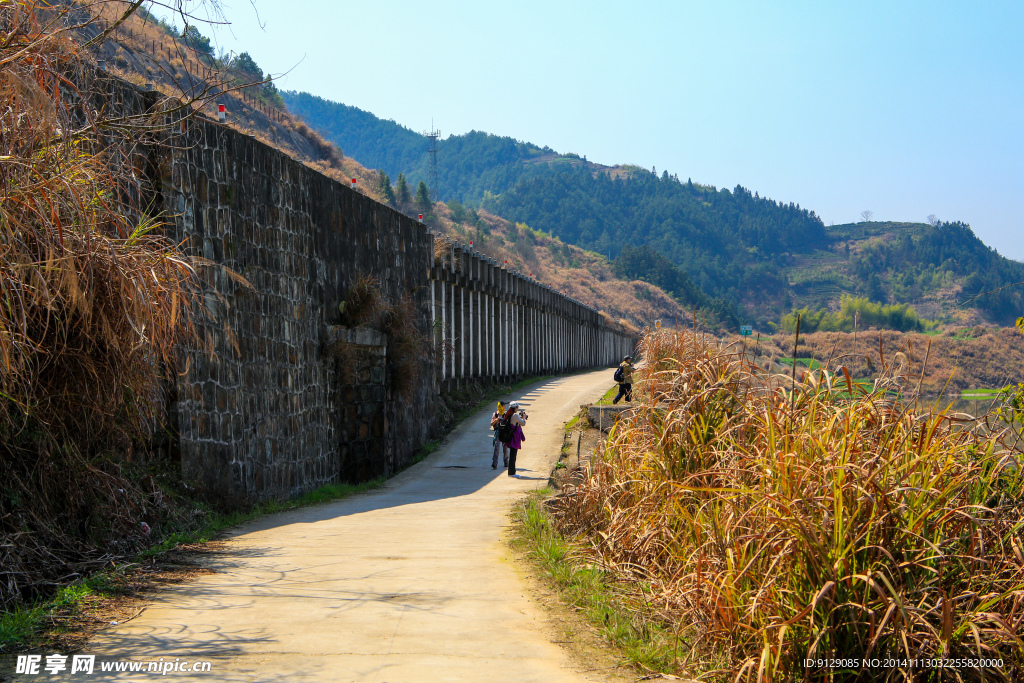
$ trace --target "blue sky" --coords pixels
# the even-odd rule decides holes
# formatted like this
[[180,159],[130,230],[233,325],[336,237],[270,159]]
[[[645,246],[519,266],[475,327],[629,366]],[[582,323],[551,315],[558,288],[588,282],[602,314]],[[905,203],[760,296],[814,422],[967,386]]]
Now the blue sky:
[[248,51],[265,71],[283,73],[278,85],[350,104],[422,132],[434,124],[445,136],[475,129],[510,136],[607,164],[634,163],[720,187],[740,184],[764,195],[815,210],[826,223],[855,222],[865,208],[874,212],[874,220],[925,220],[928,215],[968,222],[985,242],[1011,257],[1024,261],[1024,3],[1016,2],[620,2],[374,2],[302,1],[230,0],[224,11],[231,27],[203,28],[222,49]]

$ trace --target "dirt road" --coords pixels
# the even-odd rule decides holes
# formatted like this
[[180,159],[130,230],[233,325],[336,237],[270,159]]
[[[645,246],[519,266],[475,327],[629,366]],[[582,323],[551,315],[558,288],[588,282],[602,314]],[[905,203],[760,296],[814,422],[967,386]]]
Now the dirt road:
[[380,490],[333,503],[271,516],[239,528],[209,563],[216,572],[163,592],[138,618],[100,633],[84,652],[97,657],[93,676],[67,676],[66,680],[151,680],[155,674],[100,673],[100,662],[125,658],[143,662],[210,661],[210,673],[167,673],[176,680],[235,681],[361,681],[380,683],[440,681],[588,681],[545,630],[542,615],[518,575],[502,538],[512,501],[545,483],[561,446],[563,423],[585,402],[596,401],[611,384],[611,370],[538,383],[516,394],[531,413],[519,462],[521,480],[490,468],[490,408],[463,423],[431,457],[392,479]]

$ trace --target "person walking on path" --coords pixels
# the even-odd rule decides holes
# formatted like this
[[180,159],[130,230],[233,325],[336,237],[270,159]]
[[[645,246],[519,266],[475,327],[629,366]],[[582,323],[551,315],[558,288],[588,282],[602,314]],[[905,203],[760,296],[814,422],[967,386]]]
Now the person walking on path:
[[493,452],[492,459],[492,469],[496,469],[498,459],[499,451],[502,451],[503,459],[503,468],[508,468],[509,452],[509,448],[507,444],[501,443],[498,437],[498,427],[499,420],[503,419],[505,412],[505,406],[503,402],[499,401],[495,412],[493,413],[490,425],[494,433],[492,441]]
[[509,450],[508,465],[508,476],[512,477],[516,477],[516,459],[518,451],[522,448],[522,444],[525,440],[525,435],[522,428],[525,424],[525,419],[521,416],[519,411],[520,407],[518,401],[513,401],[508,404],[508,409],[504,417],[508,422],[510,429],[510,435],[508,443]]
[[619,390],[616,396],[613,400],[613,404],[617,404],[621,398],[625,397],[625,402],[631,402],[632,396],[632,382],[633,368],[631,356],[626,355],[619,367],[620,372],[616,373],[620,378],[618,380],[619,386]]

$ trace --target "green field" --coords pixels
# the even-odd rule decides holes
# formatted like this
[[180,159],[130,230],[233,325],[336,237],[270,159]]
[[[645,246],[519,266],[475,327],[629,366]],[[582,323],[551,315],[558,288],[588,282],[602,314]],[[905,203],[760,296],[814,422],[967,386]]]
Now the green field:
[[[814,370],[822,368],[821,364],[816,360],[812,358],[797,358],[796,361],[798,365]],[[793,365],[793,358],[781,358],[777,360],[779,363],[791,366]]]
[[985,388],[976,388],[972,389],[965,389],[961,391],[961,398],[965,400],[992,399],[996,397],[1002,390],[1001,389]]

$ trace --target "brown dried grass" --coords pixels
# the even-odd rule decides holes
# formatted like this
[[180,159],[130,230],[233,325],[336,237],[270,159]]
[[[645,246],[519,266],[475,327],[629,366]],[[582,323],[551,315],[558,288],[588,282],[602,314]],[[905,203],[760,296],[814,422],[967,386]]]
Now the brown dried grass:
[[735,346],[723,349],[713,337],[690,333],[659,332],[645,336],[640,387],[648,402],[620,420],[584,482],[561,498],[556,508],[560,530],[589,544],[589,558],[637,587],[637,602],[694,645],[691,660],[679,663],[679,670],[723,680],[764,681],[826,680],[907,680],[908,667],[805,668],[805,657],[998,658],[1004,663],[981,670],[960,667],[950,680],[1007,680],[1024,665],[1024,546],[1022,542],[1024,475],[1016,464],[1021,455],[1008,431],[978,428],[945,411],[916,413],[889,393],[906,385],[893,360],[884,361],[874,389],[860,391],[846,375],[807,371],[796,377],[770,374],[747,361]]
[[33,1],[0,5],[0,459],[4,474],[0,513],[0,607],[30,599],[99,566],[143,541],[143,520],[152,526],[168,508],[156,485],[141,485],[128,478],[122,456],[160,427],[166,401],[162,383],[175,367],[175,347],[193,337],[191,318],[199,286],[190,260],[159,233],[159,221],[129,199],[140,195],[133,151],[139,136],[127,130],[108,128],[105,139],[94,136],[104,122],[73,103],[90,101],[89,93],[78,90],[79,51],[62,22],[37,11],[41,3]]
[[[905,373],[915,386],[920,381],[922,394],[929,397],[944,395],[950,400],[958,399],[961,389],[980,388],[998,388],[1024,381],[1024,350],[1019,332],[1013,328],[975,326],[949,328],[938,336],[883,330],[861,331],[857,334],[840,332],[820,332],[801,336],[798,357],[813,358],[823,364],[831,358],[831,370],[844,365],[855,379],[874,377],[879,373],[879,350],[888,359],[900,352],[906,360]],[[792,337],[776,335],[747,341],[748,356],[762,367],[783,358],[793,358]]]

